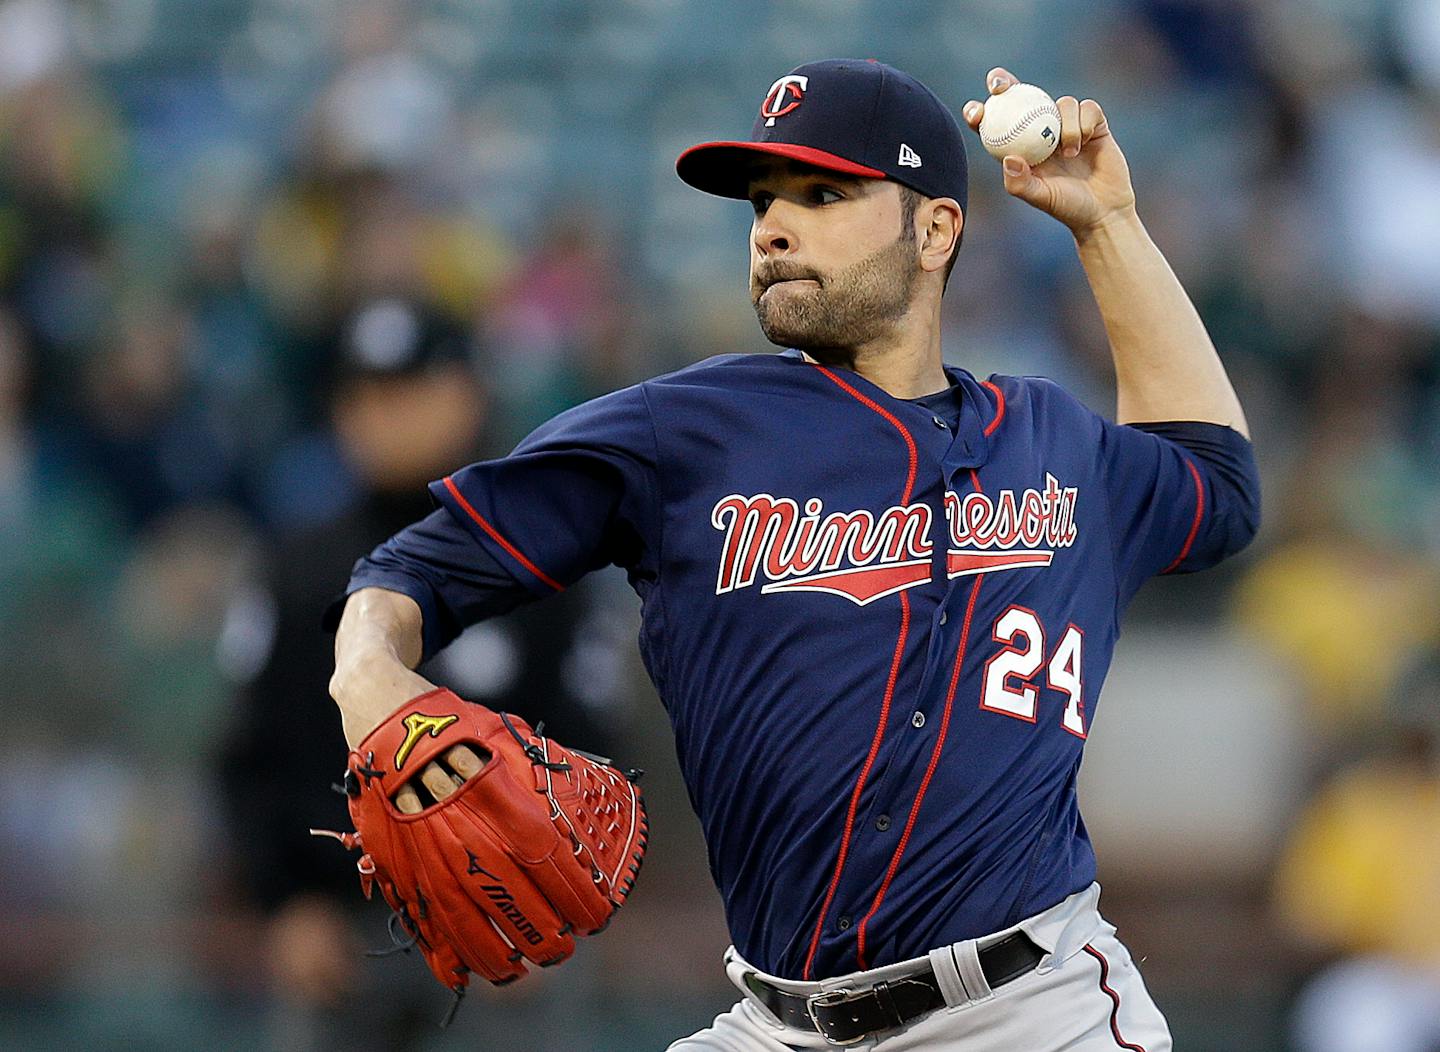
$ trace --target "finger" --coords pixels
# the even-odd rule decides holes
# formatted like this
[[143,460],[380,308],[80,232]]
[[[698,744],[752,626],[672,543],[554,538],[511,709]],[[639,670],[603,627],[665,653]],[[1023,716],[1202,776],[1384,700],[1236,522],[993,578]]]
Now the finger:
[[1060,137],[1059,150],[1062,157],[1074,157],[1079,154],[1082,143],[1081,127],[1078,101],[1073,95],[1064,95],[1055,100],[1060,116]]
[[999,94],[1018,81],[1016,77],[1003,67],[995,67],[990,70],[986,77],[986,87],[990,94]]
[[1109,134],[1108,125],[1102,109],[1099,104],[1092,99],[1086,99],[1079,103],[1078,110],[1082,144]]
[[485,764],[476,753],[465,745],[457,745],[446,751],[445,758],[451,768],[463,779],[467,779],[479,773]]
[[396,806],[403,814],[416,814],[423,810],[423,805],[415,789],[407,784],[400,789],[395,795],[394,800]]
[[967,124],[973,129],[978,129],[984,114],[984,105],[976,100],[969,100],[962,109],[962,115]]
[[443,800],[453,793],[458,783],[452,774],[440,767],[438,763],[430,762],[423,770],[420,776],[422,782],[437,802]]
[[1041,180],[1035,176],[1031,167],[1023,158],[1012,154],[1005,157],[1002,163],[1003,181],[1006,191],[1012,195],[1033,205],[1040,206],[1043,200],[1045,189]]

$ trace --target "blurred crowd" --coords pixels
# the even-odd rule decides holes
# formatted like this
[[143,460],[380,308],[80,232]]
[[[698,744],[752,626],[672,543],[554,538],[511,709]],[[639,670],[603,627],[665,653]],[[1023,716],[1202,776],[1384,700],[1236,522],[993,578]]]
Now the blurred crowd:
[[[1354,1052],[1440,1049],[1440,210],[1440,6],[1431,0],[1032,0],[997,5],[869,0],[613,0],[0,0],[0,666],[6,697],[0,769],[0,1045],[191,1048],[221,1025],[258,1047],[330,1047],[317,1019],[362,988],[314,948],[342,941],[337,847],[298,844],[255,819],[344,808],[324,798],[344,745],[324,692],[329,653],[317,620],[357,555],[426,508],[423,482],[467,460],[497,455],[562,407],[713,353],[766,350],[744,296],[746,207],[701,197],[672,175],[678,149],[701,139],[744,136],[764,87],[795,64],[827,55],[870,55],[910,70],[960,107],[996,63],[1052,90],[1100,99],[1135,174],[1142,216],[1200,308],[1246,404],[1265,481],[1266,524],[1252,550],[1225,570],[1142,594],[1130,624],[1215,626],[1272,659],[1287,744],[1302,760],[1274,792],[1283,816],[1267,858],[1198,894],[1189,873],[1147,874],[1137,896],[1239,897],[1259,915],[1271,970],[1198,984],[1266,1004],[1241,1037],[1201,1006],[1185,1047]],[[538,1022],[555,1003],[597,1019],[593,1048],[640,1048],[697,1028],[730,1000],[714,966],[724,940],[681,788],[662,768],[653,791],[676,843],[603,951],[666,989],[628,988],[593,960],[470,1016],[530,1020],[527,1040],[453,1039],[468,1048],[582,1047]],[[965,244],[946,303],[946,358],[973,371],[1048,374],[1105,412],[1113,402],[1105,338],[1065,230],[1005,199],[995,167],[975,149]],[[647,767],[669,758],[664,720],[633,659],[636,607],[622,585],[604,575],[569,604],[461,638],[442,673],[460,689],[545,718]],[[1195,993],[1161,976],[1161,1007]]]

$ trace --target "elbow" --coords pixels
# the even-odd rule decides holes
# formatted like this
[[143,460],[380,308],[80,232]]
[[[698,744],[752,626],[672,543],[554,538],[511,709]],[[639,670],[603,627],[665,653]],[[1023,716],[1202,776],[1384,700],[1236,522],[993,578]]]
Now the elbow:
[[1222,559],[1239,553],[1249,546],[1259,532],[1262,520],[1261,484],[1257,465],[1252,454],[1245,457],[1235,472],[1227,472],[1225,477],[1213,479],[1214,488],[1225,491],[1221,506],[1226,509],[1223,516]]
[[1237,554],[1249,546],[1259,532],[1261,521],[1261,513],[1258,487],[1253,493],[1247,494],[1243,504],[1238,508],[1227,538],[1226,557]]
[[1237,550],[1242,549],[1250,544],[1258,533],[1261,525],[1262,519],[1261,489],[1259,479],[1257,474],[1246,496],[1244,520],[1243,525],[1244,531],[1243,538]]

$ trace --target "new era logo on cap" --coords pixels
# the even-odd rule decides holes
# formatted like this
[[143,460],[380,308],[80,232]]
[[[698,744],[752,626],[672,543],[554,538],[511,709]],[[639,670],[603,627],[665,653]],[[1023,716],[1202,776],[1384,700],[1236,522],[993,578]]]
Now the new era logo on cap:
[[707,141],[684,152],[676,162],[679,176],[700,190],[744,200],[758,157],[767,155],[864,178],[891,179],[930,197],[949,197],[966,207],[966,162],[961,129],[946,105],[918,80],[902,71],[872,60],[841,59],[808,63],[773,81],[763,97],[749,140]]

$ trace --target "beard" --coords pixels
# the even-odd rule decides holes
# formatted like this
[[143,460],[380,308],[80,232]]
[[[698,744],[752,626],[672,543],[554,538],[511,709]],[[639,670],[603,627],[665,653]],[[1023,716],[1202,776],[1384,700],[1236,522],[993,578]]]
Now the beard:
[[[901,237],[859,261],[830,276],[780,259],[759,268],[751,278],[752,302],[765,337],[773,344],[800,349],[825,364],[843,364],[854,359],[854,350],[886,334],[909,308],[918,274],[915,257],[915,237]],[[807,279],[815,284],[772,286],[774,282]]]

